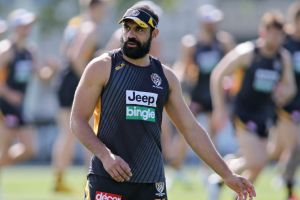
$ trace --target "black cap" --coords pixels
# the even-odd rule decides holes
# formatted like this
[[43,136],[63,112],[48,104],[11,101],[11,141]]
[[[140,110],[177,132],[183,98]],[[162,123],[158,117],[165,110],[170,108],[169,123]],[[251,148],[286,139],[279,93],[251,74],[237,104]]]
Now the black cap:
[[143,9],[135,8],[131,8],[127,10],[124,15],[119,22],[120,23],[122,23],[124,20],[129,19],[133,20],[136,23],[141,27],[143,28],[147,28],[149,26],[155,29],[157,27],[158,23],[150,13]]

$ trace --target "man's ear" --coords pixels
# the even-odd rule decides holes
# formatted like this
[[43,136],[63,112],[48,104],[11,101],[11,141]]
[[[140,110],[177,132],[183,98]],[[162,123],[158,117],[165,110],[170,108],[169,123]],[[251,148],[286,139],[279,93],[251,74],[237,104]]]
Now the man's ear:
[[158,36],[159,32],[159,31],[156,27],[152,32],[152,38],[156,38]]

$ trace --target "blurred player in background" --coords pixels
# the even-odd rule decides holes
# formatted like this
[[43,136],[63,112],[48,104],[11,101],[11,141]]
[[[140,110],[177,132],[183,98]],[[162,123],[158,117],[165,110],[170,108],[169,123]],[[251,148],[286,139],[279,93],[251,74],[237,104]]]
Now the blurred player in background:
[[271,158],[279,157],[279,165],[283,171],[283,177],[287,190],[287,195],[289,200],[293,200],[297,199],[293,189],[294,187],[294,178],[297,167],[299,160],[300,154],[297,154],[297,145],[299,145],[300,137],[300,68],[300,3],[296,2],[290,6],[288,13],[290,23],[286,27],[286,31],[287,35],[284,42],[284,46],[291,54],[292,65],[296,82],[297,87],[297,91],[295,96],[288,104],[283,107],[279,107],[277,112],[278,116],[277,124],[273,130],[273,137],[269,147]]
[[[211,119],[212,105],[210,91],[210,78],[212,70],[224,55],[234,47],[234,42],[232,36],[226,32],[218,29],[218,25],[223,19],[223,12],[212,5],[204,5],[198,8],[199,26],[199,31],[197,35],[185,35],[181,41],[181,53],[179,58],[175,63],[173,67],[177,75],[180,79],[183,85],[184,89],[188,89],[185,85],[192,89],[190,93],[191,101],[189,106],[195,117],[198,118],[200,114],[204,114],[207,120],[207,125],[204,126],[213,138],[216,134],[211,126]],[[178,169],[182,168],[187,151],[187,145],[184,139],[179,135],[175,137],[176,148],[173,148],[176,156],[172,160],[172,164]],[[177,178],[183,178],[184,176],[178,170]]]
[[[241,81],[241,87],[235,98],[233,113],[233,117],[236,133],[237,140],[239,144],[240,156],[234,159],[228,160],[229,167],[236,172],[246,177],[253,182],[254,182],[268,161],[267,150],[267,143],[268,131],[272,124],[276,106],[284,106],[293,96],[296,90],[289,52],[282,48],[284,37],[284,19],[280,12],[266,12],[262,18],[259,30],[259,39],[243,43],[239,45],[225,56],[214,70],[212,74],[211,83],[211,88],[214,111],[213,112],[213,121],[216,129],[223,127],[228,118],[228,111],[225,103],[224,92],[222,88],[222,79],[227,75],[233,74],[237,69],[242,69],[244,73]],[[210,177],[209,200],[215,200],[219,199],[219,195],[221,183],[217,176],[213,175]]]
[[[1,38],[4,37],[5,34],[7,30],[7,24],[5,20],[1,19],[0,20],[0,36]],[[5,77],[5,69],[1,67],[0,68],[0,84],[2,85],[6,78]],[[0,181],[0,199],[2,199],[1,183]],[[3,118],[2,117],[2,113],[1,115],[1,117],[0,122]],[[2,123],[1,121],[0,123]],[[1,124],[0,126],[2,126]]]
[[85,12],[78,16],[73,17],[69,22],[65,30],[62,48],[62,53],[65,58],[65,63],[66,67],[62,75],[63,75],[61,84],[58,95],[61,109],[60,110],[58,122],[59,122],[60,132],[61,132],[57,138],[53,148],[52,159],[55,175],[55,181],[54,190],[58,192],[70,192],[71,190],[65,183],[63,178],[65,170],[70,164],[73,157],[75,144],[75,138],[70,132],[69,126],[70,112],[76,87],[83,71],[87,63],[93,58],[98,46],[98,27],[99,23],[105,16],[106,5],[107,1],[105,0],[86,0],[81,2],[87,7]]
[[33,127],[25,116],[24,109],[24,100],[27,93],[28,84],[32,79],[34,75],[43,81],[45,81],[51,78],[52,68],[48,66],[39,66],[37,62],[36,53],[34,53],[32,46],[28,44],[28,39],[31,35],[32,26],[36,19],[36,16],[32,13],[24,9],[16,9],[10,13],[9,18],[10,38],[0,41],[0,68],[1,72],[0,89],[0,108],[1,112],[0,133],[0,167],[12,164],[29,159],[36,153],[36,147]]
[[[36,70],[34,54],[31,47],[28,45],[27,40],[30,35],[31,28],[35,20],[35,15],[27,10],[21,9],[17,9],[10,13],[9,18],[10,38],[0,41],[0,62],[1,74],[0,97],[1,121],[0,127],[1,131],[0,136],[0,167],[11,164],[31,158],[35,153],[34,130],[25,120],[23,114],[23,104],[27,86],[31,78],[34,71]],[[14,143],[16,139],[18,142]]]

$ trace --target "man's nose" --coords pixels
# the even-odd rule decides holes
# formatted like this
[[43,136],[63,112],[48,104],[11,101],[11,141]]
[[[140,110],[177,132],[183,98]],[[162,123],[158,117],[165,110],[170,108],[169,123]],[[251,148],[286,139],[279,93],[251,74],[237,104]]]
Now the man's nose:
[[129,30],[127,33],[127,37],[130,38],[136,38],[136,37],[135,33],[133,29]]

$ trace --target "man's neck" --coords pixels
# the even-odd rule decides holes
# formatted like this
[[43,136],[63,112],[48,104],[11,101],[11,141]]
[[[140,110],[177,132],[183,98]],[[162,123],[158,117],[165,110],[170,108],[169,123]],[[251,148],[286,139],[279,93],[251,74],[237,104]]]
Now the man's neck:
[[133,64],[141,67],[145,67],[149,65],[150,63],[149,54],[147,54],[143,57],[138,59],[129,58],[129,57],[123,54],[123,58],[127,61]]
[[269,57],[273,57],[278,51],[278,49],[276,48],[272,48],[271,46],[267,45],[267,43],[262,39],[263,40],[259,40],[259,46],[261,50],[261,52],[264,56]]
[[23,38],[19,37],[16,35],[12,37],[12,41],[16,46],[18,49],[21,49],[25,47],[26,45],[26,40]]
[[210,43],[214,41],[212,40],[214,40],[216,36],[215,37],[215,33],[212,33],[208,31],[203,30],[199,35],[199,40],[205,43]]

